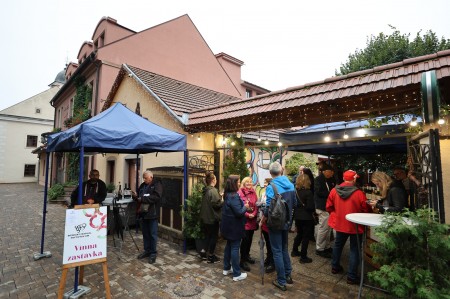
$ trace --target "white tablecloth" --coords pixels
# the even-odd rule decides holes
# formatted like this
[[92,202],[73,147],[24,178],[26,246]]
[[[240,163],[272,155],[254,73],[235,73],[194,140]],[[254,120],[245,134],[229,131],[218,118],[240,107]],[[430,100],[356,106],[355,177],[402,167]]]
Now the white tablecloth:
[[[117,204],[128,204],[134,201],[133,200],[132,198],[123,198],[121,199],[116,201]],[[108,206],[112,205],[113,203],[113,197],[107,197],[102,203],[103,205]]]

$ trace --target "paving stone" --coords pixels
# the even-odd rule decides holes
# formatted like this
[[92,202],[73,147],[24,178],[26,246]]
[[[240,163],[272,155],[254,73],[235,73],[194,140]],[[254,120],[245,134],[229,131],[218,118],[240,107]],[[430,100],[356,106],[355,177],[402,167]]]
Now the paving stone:
[[[310,264],[300,264],[297,258],[292,258],[294,285],[288,285],[288,292],[281,292],[271,284],[276,277],[276,273],[264,274],[264,285],[262,285],[258,262],[252,266],[245,281],[233,282],[230,276],[225,277],[222,273],[223,263],[209,264],[198,259],[196,251],[182,252],[182,247],[160,239],[158,245],[158,255],[156,264],[148,264],[147,260],[136,260],[138,252],[128,233],[125,233],[121,254],[119,250],[120,243],[117,239],[115,248],[112,236],[108,236],[108,271],[112,298],[182,298],[183,293],[193,299],[230,298],[357,298],[358,286],[348,286],[345,281],[346,273],[335,275],[330,274],[330,260],[315,255],[314,243],[310,244],[309,255],[314,261]],[[42,215],[43,187],[33,183],[25,184],[2,184],[0,196],[2,207],[0,214],[0,226],[4,228],[0,237],[0,298],[56,298],[62,271],[61,267],[63,250],[64,234],[65,207],[57,204],[47,206],[44,249],[52,253],[52,257],[34,261],[33,254],[40,251],[42,224]],[[86,265],[84,285],[91,288],[91,292],[81,298],[105,298],[103,273],[100,265]],[[69,269],[65,289],[65,293],[73,288],[75,276],[73,269]],[[259,259],[258,237],[254,236],[251,252],[252,257]],[[142,251],[142,235],[132,230],[131,234]],[[219,240],[216,253],[222,260],[225,241]],[[384,297],[365,288],[363,295],[369,297]],[[345,268],[347,264],[348,244],[341,259]],[[290,232],[289,237],[291,245],[295,234]],[[188,293],[193,289],[199,294]],[[22,212],[25,206],[28,213]]]

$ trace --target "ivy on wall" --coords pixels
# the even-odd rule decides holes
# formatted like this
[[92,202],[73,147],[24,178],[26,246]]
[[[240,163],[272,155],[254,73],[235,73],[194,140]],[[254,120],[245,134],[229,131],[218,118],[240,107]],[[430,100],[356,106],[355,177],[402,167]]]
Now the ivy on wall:
[[[76,77],[75,80],[76,92],[73,103],[73,116],[65,120],[64,123],[65,127],[70,128],[79,124],[91,117],[91,110],[89,109],[89,105],[92,101],[92,87],[88,84],[85,83],[85,77]],[[67,177],[68,181],[78,181],[78,177],[80,162],[80,157],[79,153],[67,153]]]
[[233,144],[225,157],[224,162],[224,168],[223,175],[225,180],[231,175],[235,174],[240,176],[241,180],[245,177],[249,176],[249,172],[246,161],[246,154],[244,144],[244,140],[242,137],[237,139],[236,135],[231,135],[229,138],[229,143]]

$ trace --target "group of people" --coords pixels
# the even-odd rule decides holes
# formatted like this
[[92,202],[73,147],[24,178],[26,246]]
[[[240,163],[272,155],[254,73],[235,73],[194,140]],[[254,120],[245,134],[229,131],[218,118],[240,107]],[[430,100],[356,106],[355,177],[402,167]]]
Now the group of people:
[[[335,275],[344,271],[340,261],[345,242],[350,238],[350,251],[347,275],[347,284],[358,284],[360,279],[357,274],[360,259],[359,252],[363,230],[361,226],[356,232],[356,226],[344,218],[348,213],[385,212],[399,212],[408,206],[408,195],[401,169],[397,167],[393,179],[385,173],[377,171],[372,173],[371,181],[380,190],[381,200],[367,200],[365,193],[357,185],[358,174],[352,170],[343,171],[341,180],[336,180],[334,168],[324,162],[319,166],[319,174],[315,179],[310,170],[302,166],[292,182],[283,174],[283,169],[280,163],[274,162],[268,167],[271,177],[265,180],[265,192],[258,199],[250,176],[240,180],[239,175],[231,175],[226,179],[224,193],[220,195],[216,187],[217,179],[213,173],[206,173],[200,216],[206,240],[206,246],[199,254],[210,263],[220,262],[215,253],[219,229],[226,242],[223,257],[223,275],[233,274],[233,281],[245,280],[248,274],[240,270],[250,271],[250,264],[256,264],[250,253],[254,232],[260,228],[265,240],[267,253],[264,263],[266,273],[277,271],[277,277],[272,284],[283,291],[287,289],[286,285],[294,283],[291,276],[292,267],[288,249],[288,233],[295,219],[296,234],[290,256],[299,258],[299,263],[311,263],[312,259],[308,255],[309,240],[314,240],[314,231],[316,226],[316,255],[326,258],[331,258],[331,272]],[[155,263],[157,254],[157,238],[159,211],[162,194],[162,186],[160,181],[154,181],[152,171],[144,171],[143,182],[132,196],[138,203],[138,216],[142,221],[144,251],[138,255],[138,259],[149,258],[149,263]],[[87,181],[82,186],[82,204],[102,203],[106,196],[106,186],[100,179],[98,170],[92,170]],[[276,229],[267,225],[271,203],[279,194],[283,200],[289,214],[283,227]],[[72,194],[72,205],[78,201],[78,187]],[[331,247],[331,230],[335,231],[334,247]]]

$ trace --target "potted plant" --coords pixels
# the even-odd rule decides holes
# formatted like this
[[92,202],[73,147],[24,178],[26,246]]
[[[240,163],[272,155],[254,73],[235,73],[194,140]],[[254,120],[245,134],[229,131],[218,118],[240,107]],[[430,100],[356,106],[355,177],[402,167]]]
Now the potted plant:
[[[375,235],[379,238],[379,242],[371,244],[371,248],[374,253],[374,261],[382,265],[379,269],[368,274],[369,279],[399,298],[450,298],[450,274],[448,270],[450,266],[450,244],[449,225],[438,223],[434,209],[419,209],[414,212],[405,212],[399,215],[384,214],[382,225],[375,229]],[[404,217],[411,220],[406,222]]]
[[114,184],[115,183],[108,183],[107,185],[106,183],[106,187],[107,193],[113,193],[115,191],[116,187]]
[[198,183],[193,186],[192,191],[190,195],[186,200],[186,205],[181,207],[181,214],[184,220],[183,230],[183,234],[186,239],[195,239],[196,246],[198,253],[204,246],[204,234],[202,230],[202,226],[200,216],[200,212],[202,200],[202,193],[204,186],[202,183]]

